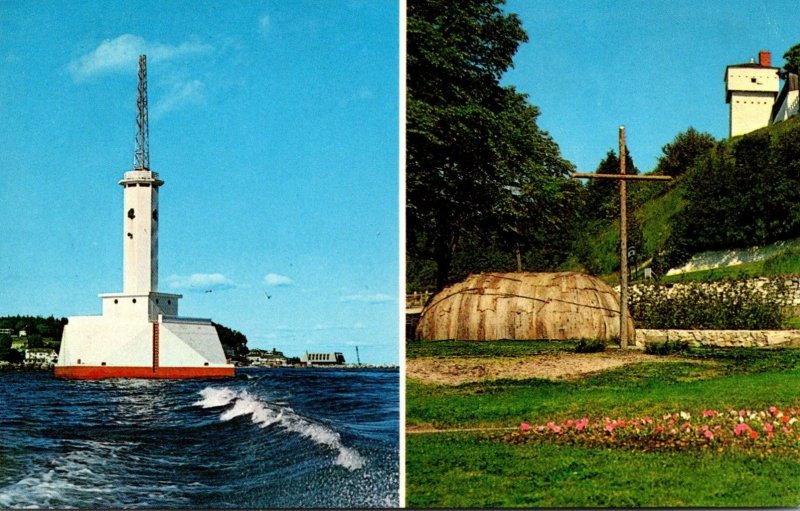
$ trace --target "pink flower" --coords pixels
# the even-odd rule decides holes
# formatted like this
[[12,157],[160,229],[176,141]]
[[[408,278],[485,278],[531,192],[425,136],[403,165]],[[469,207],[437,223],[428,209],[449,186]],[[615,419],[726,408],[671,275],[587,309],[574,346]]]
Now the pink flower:
[[531,426],[527,423],[524,422],[520,424],[520,430],[524,432],[528,432],[531,428]]
[[748,425],[745,423],[740,423],[735,426],[734,431],[735,436],[739,436],[744,432],[749,429],[750,429]]
[[718,414],[716,411],[712,410],[706,410],[701,414],[705,417],[713,417],[717,415]]
[[770,405],[769,410],[773,415],[776,415],[778,411],[777,407],[773,406],[771,406]]
[[566,423],[565,427],[569,428],[573,426],[574,422],[572,419],[569,419]]
[[782,430],[783,432],[788,433],[790,432],[790,429],[784,426],[783,425]]
[[587,426],[589,422],[588,418],[582,418],[576,425],[576,430],[581,431]]
[[703,434],[708,440],[712,440],[714,437],[713,433],[709,430],[706,429]]
[[764,424],[764,428],[768,433],[772,433],[774,428],[772,424],[768,423],[766,423]]
[[743,410],[739,410],[739,416],[743,416],[742,417],[746,415],[746,411],[742,409]]
[[556,425],[552,422],[548,422],[547,427],[547,428],[556,433],[559,433],[563,430],[558,426]]
[[657,432],[663,432],[665,428],[662,426],[659,425],[655,427],[656,431]]

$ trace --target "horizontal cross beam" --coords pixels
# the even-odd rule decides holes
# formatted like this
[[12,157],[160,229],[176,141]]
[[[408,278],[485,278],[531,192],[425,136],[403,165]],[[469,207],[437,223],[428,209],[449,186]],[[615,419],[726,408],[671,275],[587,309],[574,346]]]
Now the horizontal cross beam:
[[603,179],[632,180],[668,181],[673,179],[671,176],[651,175],[616,174],[583,173],[573,173],[570,175],[574,178]]

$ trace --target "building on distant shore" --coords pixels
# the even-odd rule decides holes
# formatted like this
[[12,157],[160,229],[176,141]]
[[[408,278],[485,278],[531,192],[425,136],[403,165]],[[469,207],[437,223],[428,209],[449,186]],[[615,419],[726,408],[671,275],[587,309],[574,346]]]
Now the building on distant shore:
[[781,69],[771,65],[771,52],[761,50],[757,63],[753,59],[747,63],[726,66],[724,79],[726,86],[726,101],[729,105],[729,136],[732,137],[745,134],[785,120],[798,113],[799,106],[798,97],[798,76],[792,73],[786,73],[783,88],[780,87]]
[[58,355],[55,350],[48,348],[32,348],[24,350],[25,362],[27,363],[34,362],[55,364],[58,358]]
[[246,357],[251,366],[270,367],[283,367],[287,365],[287,358],[283,353],[274,348],[270,351],[257,349],[253,349],[249,351]]
[[309,353],[307,351],[301,359],[302,363],[308,366],[319,366],[342,365],[346,363],[345,358],[341,352],[319,353]]

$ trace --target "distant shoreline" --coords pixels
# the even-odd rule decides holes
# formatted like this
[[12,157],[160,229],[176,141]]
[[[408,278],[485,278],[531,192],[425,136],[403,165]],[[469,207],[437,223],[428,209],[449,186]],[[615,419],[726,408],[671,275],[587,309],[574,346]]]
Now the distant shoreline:
[[0,372],[44,372],[53,371],[54,365],[50,364],[37,364],[15,363],[3,362],[5,363],[0,363]]

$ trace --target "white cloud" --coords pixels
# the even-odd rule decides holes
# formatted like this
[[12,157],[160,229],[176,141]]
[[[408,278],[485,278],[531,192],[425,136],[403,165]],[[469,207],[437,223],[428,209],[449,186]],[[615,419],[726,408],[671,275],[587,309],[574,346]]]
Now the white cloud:
[[339,298],[339,302],[350,302],[373,303],[373,304],[380,303],[385,303],[394,301],[394,297],[390,295],[381,293],[375,294],[355,294],[343,296]]
[[131,34],[124,34],[116,38],[103,40],[98,47],[88,53],[71,61],[68,65],[68,70],[77,82],[97,75],[120,71],[133,72],[137,71],[138,56],[145,53],[149,60],[153,62],[168,60],[183,56],[208,52],[214,49],[210,45],[194,40],[184,42],[177,46],[147,41],[141,37]]
[[189,276],[184,276],[172,275],[168,277],[169,287],[173,289],[181,289],[189,291],[203,291],[207,292],[209,291],[230,289],[236,287],[235,283],[220,273],[213,273],[209,274],[203,273],[196,273]]
[[258,30],[262,35],[266,35],[269,29],[271,21],[269,15],[264,14],[260,17],[258,21]]
[[265,285],[270,286],[288,286],[293,284],[293,281],[290,277],[278,274],[273,273],[269,273],[264,277],[263,281]]
[[188,105],[204,104],[206,96],[204,83],[198,80],[193,80],[188,82],[181,82],[175,83],[167,94],[156,102],[152,109],[152,114],[155,119],[170,111],[178,109]]

